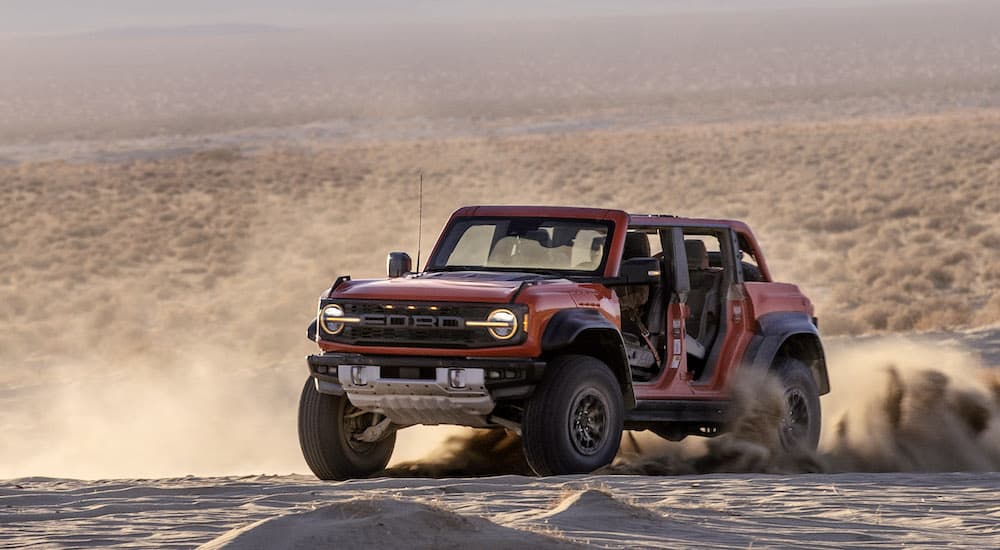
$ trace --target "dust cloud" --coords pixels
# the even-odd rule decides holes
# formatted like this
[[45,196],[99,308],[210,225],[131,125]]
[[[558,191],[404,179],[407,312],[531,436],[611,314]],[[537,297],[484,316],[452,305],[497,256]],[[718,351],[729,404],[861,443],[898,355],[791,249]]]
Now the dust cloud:
[[[0,403],[10,403],[0,424],[0,435],[4,441],[0,471],[0,479],[43,475],[85,479],[133,478],[308,473],[297,440],[297,409],[299,393],[307,370],[286,365],[250,368],[236,360],[231,351],[201,346],[160,362],[133,362],[115,369],[94,361],[50,365],[47,370],[56,374],[50,380],[28,386],[15,386],[0,396]],[[416,426],[399,431],[391,468],[387,475],[412,475],[441,476],[466,471],[466,475],[486,475],[487,445],[495,436],[488,432],[483,443],[463,436],[472,429],[448,426]],[[507,460],[489,462],[502,469]],[[460,440],[463,450],[455,448]]]
[[290,473],[304,470],[295,439],[295,395],[304,378],[304,370],[285,372],[274,369],[248,369],[229,358],[214,357],[205,350],[191,350],[191,354],[161,362],[132,363],[112,371],[102,364],[90,362],[68,362],[49,366],[53,381],[20,390],[19,407],[6,409],[3,427],[5,442],[0,477],[51,475],[79,478],[165,477],[215,473],[235,475],[268,472]]
[[[426,445],[427,454],[414,460],[398,461],[381,474],[391,477],[473,477],[508,474],[515,475],[534,475],[523,455],[520,437],[509,431],[502,429],[483,429],[459,428],[449,433],[443,443]],[[419,434],[426,435],[427,431],[423,429]],[[398,460],[399,453],[395,453],[394,460]]]
[[[52,382],[12,388],[24,405],[7,409],[4,478],[54,473],[76,478],[149,477],[219,474],[289,473],[306,471],[296,441],[296,399],[306,370],[283,367],[244,369],[226,350],[193,348],[160,361],[135,362],[114,370],[90,362],[49,366]],[[822,398],[824,421],[819,452],[783,452],[776,436],[778,424],[785,411],[780,386],[773,378],[742,374],[734,387],[735,416],[730,432],[715,438],[690,437],[681,442],[668,442],[648,432],[626,432],[618,458],[600,473],[619,474],[676,475],[724,472],[741,473],[992,471],[1000,468],[1000,373],[983,365],[972,353],[898,336],[864,340],[838,339],[828,347],[832,393]],[[381,475],[396,477],[457,477],[531,473],[521,451],[520,438],[508,431],[447,427],[414,427],[401,430],[392,463]]]
[[[668,442],[648,432],[626,432],[616,462],[598,472],[604,474],[679,475],[718,473],[918,472],[969,471],[994,471],[1000,468],[1000,373],[983,365],[971,353],[902,337],[891,337],[865,340],[837,340],[828,351],[833,392],[822,399],[824,422],[819,451],[783,450],[776,434],[785,410],[781,385],[773,377],[741,372],[734,384],[734,416],[730,431],[713,439],[690,437],[680,442]],[[517,436],[502,430],[471,430],[450,436],[442,447],[422,460],[391,467],[388,476],[447,477],[526,473]]]
[[821,448],[827,471],[994,471],[1000,468],[1000,371],[983,364],[969,352],[952,348],[942,344],[895,337],[836,346],[830,355],[832,383],[836,389],[824,402],[826,418]]

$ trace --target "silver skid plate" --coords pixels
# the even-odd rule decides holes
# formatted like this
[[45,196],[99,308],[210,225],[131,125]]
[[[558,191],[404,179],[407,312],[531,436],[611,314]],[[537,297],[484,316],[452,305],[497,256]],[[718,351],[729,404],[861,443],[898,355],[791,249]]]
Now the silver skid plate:
[[435,368],[435,379],[383,378],[381,367],[342,365],[338,367],[338,378],[350,401],[356,407],[386,415],[393,423],[401,425],[426,424],[450,424],[483,427],[492,425],[487,418],[496,405],[485,387],[485,371],[481,369],[461,369],[462,387],[454,388],[448,377],[454,376],[452,368]]

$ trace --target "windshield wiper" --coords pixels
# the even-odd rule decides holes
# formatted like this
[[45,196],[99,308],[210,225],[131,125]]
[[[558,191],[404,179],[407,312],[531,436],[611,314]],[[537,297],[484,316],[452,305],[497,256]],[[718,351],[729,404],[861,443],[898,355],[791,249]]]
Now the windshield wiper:
[[446,265],[425,269],[426,272],[458,272],[467,271],[493,273],[522,273],[532,275],[538,275],[557,278],[566,278],[568,274],[556,270],[525,267],[506,267],[502,268],[482,266],[460,265]]
[[487,271],[487,269],[482,266],[458,265],[448,265],[444,266],[441,266],[425,269],[426,272],[446,272],[469,271]]
[[556,270],[541,269],[533,268],[528,269],[524,269],[523,272],[529,274],[534,274],[547,276],[557,278],[564,278],[568,276],[567,274]]

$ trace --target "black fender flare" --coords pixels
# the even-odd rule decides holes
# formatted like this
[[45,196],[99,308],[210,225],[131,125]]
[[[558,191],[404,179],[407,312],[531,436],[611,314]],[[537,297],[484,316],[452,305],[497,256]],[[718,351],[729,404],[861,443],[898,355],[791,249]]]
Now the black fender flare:
[[761,316],[758,320],[759,331],[752,339],[746,351],[744,365],[756,370],[768,370],[778,355],[784,350],[805,361],[810,367],[821,396],[830,392],[830,386],[825,356],[817,327],[806,313],[798,312],[775,312]]
[[591,308],[574,308],[559,311],[548,322],[543,332],[541,346],[543,354],[547,357],[564,353],[577,353],[594,356],[607,364],[612,370],[620,384],[626,409],[630,410],[634,408],[636,403],[624,341],[618,327],[602,315],[599,310]]

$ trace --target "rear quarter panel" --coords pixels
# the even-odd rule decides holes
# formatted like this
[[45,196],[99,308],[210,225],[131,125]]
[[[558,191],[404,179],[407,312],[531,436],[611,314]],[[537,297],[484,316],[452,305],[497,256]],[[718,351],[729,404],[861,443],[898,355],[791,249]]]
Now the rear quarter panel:
[[746,282],[744,286],[750,309],[749,315],[751,319],[756,319],[770,313],[779,312],[801,312],[812,316],[814,312],[813,304],[801,291],[796,285],[785,283],[763,282]]

